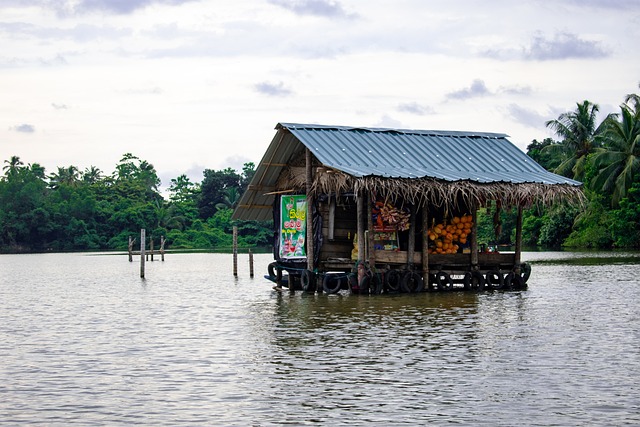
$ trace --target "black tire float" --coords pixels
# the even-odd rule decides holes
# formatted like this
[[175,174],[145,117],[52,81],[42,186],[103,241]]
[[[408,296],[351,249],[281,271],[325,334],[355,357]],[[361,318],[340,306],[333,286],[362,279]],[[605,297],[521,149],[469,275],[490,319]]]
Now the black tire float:
[[522,279],[523,284],[526,284],[530,276],[531,272],[531,265],[527,263],[522,263],[521,266],[520,271],[520,275]]
[[428,282],[426,286],[428,292],[429,291],[433,291],[435,290],[434,287],[436,283],[436,275],[432,273],[431,272],[428,276]]
[[359,289],[357,279],[357,274],[352,272],[347,275],[347,282],[349,291],[353,293],[359,293]]
[[479,271],[475,270],[476,271],[469,271],[465,273],[463,280],[464,288],[467,289],[483,290],[485,286],[485,282],[484,277]]
[[435,281],[438,291],[449,291],[453,289],[453,283],[451,278],[449,274],[443,271],[438,271],[435,275]]
[[518,275],[511,271],[510,275],[512,274],[513,276],[510,282],[510,284],[509,288],[515,290],[521,290],[526,288],[526,283],[525,285],[524,279],[522,275]]
[[468,272],[465,272],[463,279],[463,285],[465,290],[469,290],[473,287],[471,286],[472,278],[472,274],[469,270]]
[[367,274],[362,277],[362,278],[359,283],[359,293],[362,294],[368,294],[369,292],[371,281],[371,277]]
[[485,282],[488,287],[492,289],[502,289],[504,285],[504,277],[499,271],[495,270],[491,270],[486,273],[486,278]]
[[275,279],[277,277],[276,274],[276,269],[277,263],[275,262],[273,262],[268,265],[268,272],[269,276]]
[[386,272],[384,281],[387,292],[394,293],[399,292],[401,288],[401,282],[402,278],[401,274],[399,270],[390,270]]
[[409,271],[403,275],[401,282],[401,288],[403,292],[408,293],[415,293],[420,292],[424,289],[424,284],[421,276],[417,272]]
[[323,291],[328,294],[334,294],[338,292],[341,288],[342,282],[342,276],[337,274],[326,274],[323,279]]
[[511,271],[504,276],[504,282],[503,289],[512,289],[513,287],[514,278],[516,277],[515,272]]
[[475,270],[471,272],[472,277],[471,280],[471,287],[474,289],[480,290],[484,290],[485,286],[485,282],[484,277],[480,271],[476,270]]
[[302,271],[300,279],[302,289],[306,292],[312,293],[316,291],[316,276],[314,272],[306,269]]

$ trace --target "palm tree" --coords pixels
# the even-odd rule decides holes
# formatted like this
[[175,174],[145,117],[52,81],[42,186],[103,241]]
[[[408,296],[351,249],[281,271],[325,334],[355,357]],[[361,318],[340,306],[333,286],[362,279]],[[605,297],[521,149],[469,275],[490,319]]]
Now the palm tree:
[[640,170],[640,103],[634,101],[633,105],[625,104],[621,105],[620,121],[612,117],[607,120],[607,125],[603,135],[603,148],[599,148],[593,158],[593,163],[597,171],[595,177],[591,182],[591,188],[612,194],[612,206],[617,207],[621,199],[626,196],[629,189],[633,184],[635,178]]
[[44,180],[46,176],[45,175],[45,168],[38,163],[32,163],[34,164],[29,164],[29,168],[33,175],[42,180]]
[[5,176],[9,177],[10,176],[15,175],[20,168],[20,167],[24,165],[25,164],[21,161],[19,156],[10,156],[12,157],[8,160],[3,161],[7,164],[7,165],[3,167],[3,171],[5,171]]
[[79,169],[75,166],[72,165],[67,167],[58,167],[57,173],[50,174],[50,187],[55,189],[56,188],[63,184],[73,187],[77,186],[79,178]]
[[91,168],[85,168],[85,170],[82,174],[82,179],[85,183],[90,184],[94,184],[98,182],[102,177],[102,171],[98,168],[94,166],[89,167]]
[[235,208],[239,202],[241,197],[240,193],[236,187],[228,187],[224,192],[223,201],[216,204],[215,206],[217,210],[226,209],[235,209]]
[[597,136],[602,132],[602,123],[597,127],[596,118],[599,109],[598,105],[585,100],[582,104],[578,103],[575,111],[564,113],[554,120],[548,121],[544,124],[562,138],[561,143],[549,145],[545,150],[556,156],[560,156],[562,161],[553,172],[580,180],[584,178],[584,169],[587,156],[595,150],[598,146]]

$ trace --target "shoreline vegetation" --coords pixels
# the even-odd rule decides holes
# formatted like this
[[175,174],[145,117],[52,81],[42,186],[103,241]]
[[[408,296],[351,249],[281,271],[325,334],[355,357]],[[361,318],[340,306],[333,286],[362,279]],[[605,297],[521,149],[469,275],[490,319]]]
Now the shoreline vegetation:
[[[49,174],[39,163],[25,163],[17,155],[5,160],[0,178],[0,253],[99,251],[126,251],[129,237],[138,239],[142,228],[158,243],[161,235],[166,238],[166,251],[222,251],[232,247],[232,228],[238,226],[238,247],[240,251],[256,248],[268,248],[273,242],[273,221],[231,221],[231,215],[256,170],[254,163],[246,163],[240,172],[229,168],[221,170],[204,169],[202,182],[193,182],[184,174],[170,180],[167,199],[159,191],[160,181],[154,166],[130,153],[125,153],[110,175],[93,166],[81,171],[74,165],[59,167]],[[640,248],[640,137],[640,96],[633,93],[625,96],[619,112],[610,114],[598,122],[599,106],[586,100],[576,104],[576,109],[544,123],[558,137],[532,141],[527,148],[527,154],[547,170],[583,182],[585,199],[583,206],[555,205],[550,207],[534,206],[523,213],[523,242],[526,247],[580,249]],[[514,241],[516,212],[503,210],[494,205],[481,208],[478,213],[478,242],[487,246],[508,245]]]

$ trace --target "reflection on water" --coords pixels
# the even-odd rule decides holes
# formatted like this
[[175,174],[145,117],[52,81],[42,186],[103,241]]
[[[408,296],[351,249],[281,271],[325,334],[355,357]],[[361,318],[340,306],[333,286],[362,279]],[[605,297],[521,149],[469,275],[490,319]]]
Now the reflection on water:
[[[70,254],[0,256],[0,419],[10,425],[280,425],[424,425],[428,424],[499,425],[631,425],[640,423],[640,355],[637,349],[640,327],[638,254],[551,253],[525,253],[533,268],[528,291],[365,296],[273,293],[263,278],[250,279],[240,266],[238,279],[231,276],[231,255],[216,254],[171,254],[164,263],[147,263],[147,280],[139,279],[139,264],[126,262],[126,257]],[[270,261],[269,255],[256,255],[258,277]]]

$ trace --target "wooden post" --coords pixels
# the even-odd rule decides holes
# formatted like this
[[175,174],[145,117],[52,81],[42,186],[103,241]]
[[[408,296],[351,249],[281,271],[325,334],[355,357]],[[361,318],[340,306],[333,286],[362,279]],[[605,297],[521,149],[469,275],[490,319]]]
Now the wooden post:
[[477,209],[476,205],[471,207],[472,215],[472,223],[471,248],[471,258],[472,270],[478,270],[478,234],[477,213]]
[[254,276],[254,266],[253,253],[251,249],[249,249],[249,262],[250,278],[253,278]]
[[367,221],[367,229],[368,231],[367,236],[368,258],[369,268],[373,270],[375,266],[375,260],[374,237],[372,213],[373,206],[373,202],[371,199],[370,194],[367,194],[366,200],[366,204],[367,210],[366,209]]
[[134,242],[135,240],[130,236],[129,235],[128,248],[128,256],[129,262],[133,262],[133,248]]
[[[307,269],[311,271],[315,270],[314,261],[315,250],[313,242],[313,198],[311,192],[313,180],[312,157],[311,151],[307,148],[306,151],[306,197],[307,201],[306,224],[306,242],[307,264]],[[293,286],[290,286],[290,290],[293,290]]]
[[364,253],[365,249],[365,226],[364,217],[365,206],[364,197],[361,191],[356,195],[357,209],[357,240],[358,256],[357,260],[361,263],[364,259],[365,255]]
[[518,206],[516,224],[516,234],[515,239],[516,237],[515,248],[515,266],[517,270],[517,274],[519,272],[521,262],[522,242],[522,233],[523,211],[522,206]]
[[150,258],[153,263],[154,260],[154,249],[153,236],[150,236]]
[[233,250],[232,248],[233,256],[233,273],[234,277],[238,277],[237,264],[237,232],[238,234],[237,226],[233,226]]
[[364,275],[364,267],[361,265],[365,258],[365,203],[363,191],[359,191],[356,195],[357,211],[357,243],[358,253],[357,262],[358,260],[357,280],[360,284]]
[[428,288],[429,282],[429,255],[428,250],[429,240],[428,233],[429,225],[428,210],[428,206],[425,204],[422,209],[422,271],[423,281],[425,289]]
[[335,237],[335,219],[336,199],[333,197],[329,196],[328,227],[328,238],[331,242]]
[[165,253],[164,248],[165,244],[165,240],[164,236],[161,236],[160,245],[161,262],[162,261],[164,261],[164,255]]
[[140,253],[141,257],[140,266],[140,277],[143,278],[145,277],[145,248],[146,234],[145,236],[146,231],[145,229],[141,229],[140,242]]
[[407,257],[407,265],[412,267],[414,262],[415,246],[416,217],[415,205],[411,203],[410,210],[410,224],[408,240]]

